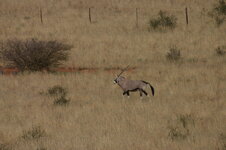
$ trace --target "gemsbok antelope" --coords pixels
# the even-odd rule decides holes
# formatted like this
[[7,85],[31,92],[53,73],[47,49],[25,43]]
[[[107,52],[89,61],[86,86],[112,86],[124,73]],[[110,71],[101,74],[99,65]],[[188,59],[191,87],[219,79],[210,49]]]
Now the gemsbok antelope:
[[129,92],[133,92],[138,91],[140,92],[140,97],[142,97],[143,93],[147,96],[148,96],[148,93],[144,90],[147,86],[148,84],[151,89],[153,97],[154,95],[154,90],[153,86],[149,83],[145,81],[141,80],[131,80],[124,78],[126,77],[121,76],[121,75],[129,66],[126,67],[126,68],[122,70],[120,74],[119,73],[114,81],[114,83],[116,83],[121,87],[123,91],[123,95],[127,94],[128,98],[130,94]]

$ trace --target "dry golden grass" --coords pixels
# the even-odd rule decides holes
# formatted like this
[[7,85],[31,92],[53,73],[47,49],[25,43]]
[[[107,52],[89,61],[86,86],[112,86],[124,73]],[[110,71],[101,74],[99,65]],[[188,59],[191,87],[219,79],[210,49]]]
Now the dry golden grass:
[[[139,100],[139,93],[133,93],[130,99],[122,97],[120,88],[112,82],[117,72],[112,73],[101,71],[89,73],[50,74],[34,73],[30,74],[26,73],[15,76],[0,76],[0,149],[33,150],[43,149],[50,150],[72,150],[76,149],[83,150],[108,150],[145,150],[154,149],[158,150],[169,149],[198,150],[202,149],[209,150],[217,149],[225,150],[226,122],[226,103],[225,99],[226,93],[226,66],[225,56],[220,57],[216,55],[214,49],[218,46],[226,44],[224,39],[226,26],[216,27],[211,19],[207,16],[207,12],[215,2],[212,0],[207,2],[203,0],[183,2],[179,0],[157,1],[143,0],[139,1],[119,0],[100,1],[88,0],[84,1],[54,0],[50,1],[40,0],[35,1],[23,0],[2,0],[0,4],[0,39],[4,41],[13,38],[19,38],[24,39],[34,37],[42,39],[57,39],[74,45],[70,59],[65,65],[70,66],[93,67],[111,67],[124,66],[130,64],[139,68],[132,72],[126,72],[125,76],[134,79],[142,79],[151,82],[156,90],[156,96]],[[156,15],[160,9],[168,11],[178,17],[178,25],[176,29],[165,33],[148,31],[148,19]],[[60,85],[68,89],[68,96],[71,100],[68,106],[57,106],[53,104],[53,98],[39,94],[55,85]],[[182,58],[181,62],[171,63],[165,57],[171,45],[175,45],[181,49]],[[45,133],[39,138],[29,139],[22,136],[38,126]],[[187,28],[185,24],[184,11],[184,6],[188,6],[190,14],[190,23]],[[140,8],[139,29],[135,28],[135,7]],[[96,7],[92,9],[94,23],[89,25],[88,12],[88,7]],[[39,21],[39,7],[43,8],[43,26]]]

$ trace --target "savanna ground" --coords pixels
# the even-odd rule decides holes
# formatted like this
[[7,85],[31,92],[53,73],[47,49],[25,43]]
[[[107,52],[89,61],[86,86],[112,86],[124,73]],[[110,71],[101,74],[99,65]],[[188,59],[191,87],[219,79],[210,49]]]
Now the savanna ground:
[[[33,1],[27,0],[0,0],[0,40],[36,38],[46,40],[58,40],[63,41],[74,46],[70,54],[70,59],[63,65],[78,67],[124,67],[129,64],[138,68],[132,72],[125,72],[124,76],[133,79],[141,79],[151,82],[156,90],[156,96],[139,100],[139,93],[133,93],[129,99],[122,97],[120,88],[112,82],[117,72],[108,73],[102,70],[90,73],[75,73],[59,74],[37,73],[26,73],[13,76],[0,76],[0,150],[12,149],[19,150],[91,150],[95,149],[100,150],[147,150],[151,149],[156,150],[172,149],[177,150],[226,150],[226,103],[225,99],[226,93],[226,56],[217,56],[215,48],[225,44],[226,28],[225,24],[218,28],[207,14],[216,1],[194,0],[189,1],[173,0],[155,0],[151,1],[147,0],[124,1],[118,0],[99,1],[95,0],[78,1],[66,0],[52,0],[48,1],[42,0]],[[175,30],[163,32],[148,31],[148,20],[157,14],[160,9],[165,10],[177,17],[178,24]],[[55,85],[60,85],[68,89],[68,96],[70,103],[66,106],[54,106],[52,97],[40,94]],[[182,59],[174,63],[168,61],[165,56],[172,45],[176,45],[181,51]],[[189,26],[185,25],[184,9],[187,5],[189,12]],[[135,8],[139,8],[139,29],[136,28],[135,19]],[[93,24],[88,23],[88,7],[93,7],[92,12]],[[43,13],[43,24],[40,23],[39,12],[41,6]]]

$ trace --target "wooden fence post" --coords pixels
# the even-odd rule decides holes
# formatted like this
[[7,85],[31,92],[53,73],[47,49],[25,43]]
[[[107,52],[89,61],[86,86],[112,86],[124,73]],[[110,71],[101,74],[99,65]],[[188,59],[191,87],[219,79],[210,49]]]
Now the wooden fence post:
[[42,9],[40,7],[40,20],[43,25],[43,20]]
[[92,23],[91,12],[91,8],[89,8],[89,22]]
[[139,25],[138,18],[139,20],[138,15],[138,8],[136,8],[136,26],[138,29]]
[[187,26],[189,22],[188,17],[188,10],[186,6],[185,10],[186,20],[186,21]]

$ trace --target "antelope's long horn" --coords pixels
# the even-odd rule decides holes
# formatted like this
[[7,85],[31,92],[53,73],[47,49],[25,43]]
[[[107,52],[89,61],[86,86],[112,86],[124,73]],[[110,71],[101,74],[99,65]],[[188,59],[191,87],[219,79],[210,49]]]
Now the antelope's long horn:
[[129,65],[121,71],[118,75],[119,77],[127,68],[128,70]]

